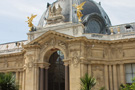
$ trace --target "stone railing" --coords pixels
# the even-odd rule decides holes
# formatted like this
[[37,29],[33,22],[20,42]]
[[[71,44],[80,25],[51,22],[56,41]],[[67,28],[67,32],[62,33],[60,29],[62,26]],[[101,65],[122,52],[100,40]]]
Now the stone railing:
[[3,54],[8,54],[12,53],[21,52],[22,48],[13,48],[13,49],[1,50],[0,51],[0,55]]
[[105,40],[110,40],[108,41],[113,40],[117,40],[124,39],[135,38],[135,32],[131,32],[127,33],[117,34],[110,35],[96,34],[84,34],[86,33],[82,34],[88,38],[88,39],[92,39]]

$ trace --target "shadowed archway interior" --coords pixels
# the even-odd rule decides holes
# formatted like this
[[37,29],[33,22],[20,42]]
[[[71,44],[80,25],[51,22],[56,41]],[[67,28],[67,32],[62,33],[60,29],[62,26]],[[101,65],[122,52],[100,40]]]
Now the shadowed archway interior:
[[49,70],[48,71],[48,90],[65,90],[65,70],[64,61],[63,63],[64,56],[62,52],[61,51],[57,51],[55,52],[51,55],[51,56],[49,60],[50,66]]

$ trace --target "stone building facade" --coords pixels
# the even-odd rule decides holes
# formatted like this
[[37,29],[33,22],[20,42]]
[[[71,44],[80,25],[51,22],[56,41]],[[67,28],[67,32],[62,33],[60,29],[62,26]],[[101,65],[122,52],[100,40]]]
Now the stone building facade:
[[[13,43],[0,44],[0,73],[7,72],[12,72],[16,73],[16,79],[19,83],[20,87],[20,90],[80,90],[80,77],[82,77],[87,73],[92,76],[96,78],[97,83],[93,90],[98,90],[102,87],[104,87],[108,90],[119,90],[120,85],[127,83],[132,83],[131,79],[135,76],[134,74],[135,70],[134,71],[135,63],[135,34],[134,30],[135,23],[126,24],[115,26],[111,26],[109,18],[105,12],[97,2],[87,0],[77,0],[80,2],[76,2],[72,0],[59,0],[48,7],[47,11],[42,16],[38,26],[35,27],[37,31],[32,31],[28,33],[28,40],[24,41],[13,42]],[[86,5],[84,6],[84,10],[82,11],[84,15],[82,23],[77,22],[76,14],[74,14],[74,8],[72,8],[72,4],[76,3],[80,3],[86,1]],[[63,6],[67,6],[66,8]]]

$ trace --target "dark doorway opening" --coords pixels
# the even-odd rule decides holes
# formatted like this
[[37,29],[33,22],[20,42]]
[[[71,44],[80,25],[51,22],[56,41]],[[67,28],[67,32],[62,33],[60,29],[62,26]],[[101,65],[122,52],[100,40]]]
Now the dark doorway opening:
[[63,63],[64,56],[62,52],[61,51],[58,51],[54,52],[51,56],[49,60],[50,66],[48,72],[48,90],[65,90],[65,70],[64,61]]

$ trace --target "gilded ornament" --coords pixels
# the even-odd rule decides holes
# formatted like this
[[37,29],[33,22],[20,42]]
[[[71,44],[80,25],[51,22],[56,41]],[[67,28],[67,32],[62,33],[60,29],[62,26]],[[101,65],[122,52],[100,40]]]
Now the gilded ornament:
[[29,31],[32,31],[33,26],[33,22],[32,24],[34,18],[38,15],[33,15],[32,13],[31,17],[27,17],[28,21],[25,22],[28,22],[28,26],[30,27]]
[[83,11],[83,7],[86,2],[87,1],[84,2],[79,5],[74,4],[73,7],[77,9],[77,16],[80,23],[82,21],[81,18],[83,15],[81,11],[82,9]]

